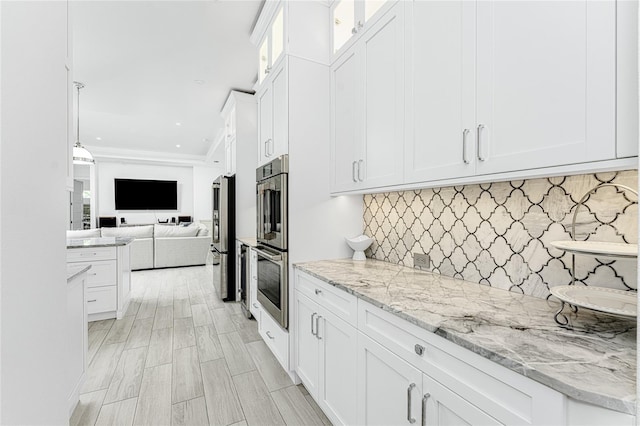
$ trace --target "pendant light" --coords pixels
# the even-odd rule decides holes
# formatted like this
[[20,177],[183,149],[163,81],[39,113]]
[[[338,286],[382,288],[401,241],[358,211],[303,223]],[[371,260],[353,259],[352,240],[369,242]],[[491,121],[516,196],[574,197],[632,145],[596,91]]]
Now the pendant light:
[[78,108],[77,127],[77,132],[76,134],[77,138],[73,148],[73,164],[94,164],[95,162],[94,158],[88,150],[81,145],[80,140],[80,90],[85,87],[83,83],[79,82],[74,82],[74,86],[76,87],[78,94],[78,100],[77,104]]

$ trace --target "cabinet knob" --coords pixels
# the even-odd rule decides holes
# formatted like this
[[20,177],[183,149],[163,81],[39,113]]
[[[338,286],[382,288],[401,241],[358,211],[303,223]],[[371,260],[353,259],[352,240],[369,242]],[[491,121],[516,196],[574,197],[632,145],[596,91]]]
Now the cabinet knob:
[[315,289],[315,294],[318,295],[322,294],[322,290],[318,289]]
[[91,300],[86,301],[89,303],[98,301],[96,300],[98,299],[93,299]]
[[266,335],[267,335],[269,339],[273,339],[275,338],[271,335],[270,331],[266,331]]
[[425,347],[419,344],[415,344],[414,348],[416,355],[417,353],[420,357],[421,356],[423,355],[425,351]]

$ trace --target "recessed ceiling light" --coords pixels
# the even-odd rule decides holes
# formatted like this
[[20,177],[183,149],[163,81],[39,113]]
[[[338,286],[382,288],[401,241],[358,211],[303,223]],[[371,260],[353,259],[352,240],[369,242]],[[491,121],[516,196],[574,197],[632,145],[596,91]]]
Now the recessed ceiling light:
[[97,140],[99,141],[103,139],[100,137],[96,137],[96,141]]
[[180,122],[176,122],[175,124],[176,126],[180,126],[183,124]]
[[200,85],[204,84],[206,82],[203,80],[196,79],[195,81],[194,79],[194,83]]
[[180,144],[176,144],[176,147],[179,148],[182,146]]

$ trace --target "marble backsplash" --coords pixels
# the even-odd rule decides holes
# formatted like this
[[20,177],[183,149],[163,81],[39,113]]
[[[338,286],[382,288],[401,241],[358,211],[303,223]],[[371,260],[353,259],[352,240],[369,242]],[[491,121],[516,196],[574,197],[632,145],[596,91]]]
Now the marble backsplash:
[[[577,203],[586,192],[600,183],[611,182],[637,189],[637,170],[517,181],[364,195],[364,233],[375,239],[367,253],[368,257],[413,267],[413,253],[428,253],[431,258],[431,270],[438,273],[542,298],[549,297],[549,287],[571,283],[571,255],[549,245],[551,241],[571,239],[571,221]],[[585,240],[637,243],[637,199],[634,194],[611,187],[603,187],[593,194],[577,212],[576,239]],[[637,288],[637,261],[576,256],[576,283],[629,290]]]

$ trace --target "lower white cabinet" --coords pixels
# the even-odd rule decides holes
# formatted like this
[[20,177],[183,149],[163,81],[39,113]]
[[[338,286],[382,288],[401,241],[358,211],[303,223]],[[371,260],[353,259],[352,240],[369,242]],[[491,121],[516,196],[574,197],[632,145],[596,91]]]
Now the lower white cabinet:
[[[548,387],[504,367],[341,290],[296,269],[293,328],[294,332],[294,370],[312,396],[333,424],[364,425],[518,425],[591,425],[608,424],[633,425],[635,420],[634,416],[576,401]],[[354,321],[353,309],[357,304],[357,321]]]
[[260,306],[257,300],[257,254],[253,249],[249,249],[250,263],[249,267],[250,271],[249,276],[249,303],[250,301],[249,309],[254,318],[258,319],[259,312],[260,310]]
[[267,345],[285,370],[289,372],[289,334],[286,330],[282,329],[278,323],[271,316],[266,310],[260,310],[259,315],[255,318],[258,322],[258,329],[259,333]]
[[88,333],[87,316],[87,310],[85,300],[85,284],[87,276],[85,272],[67,283],[67,340],[66,344],[67,352],[67,372],[69,380],[68,408],[70,417],[78,403],[80,390],[85,379],[87,367]]
[[420,403],[422,395],[422,372],[401,359],[360,332],[358,338],[358,424],[365,425],[399,425],[411,422],[413,418],[417,424],[421,424],[421,416]]
[[295,321],[297,333],[296,346],[296,371],[308,390],[333,424],[357,424],[356,397],[356,370],[357,329],[299,292],[296,292],[296,316]]

